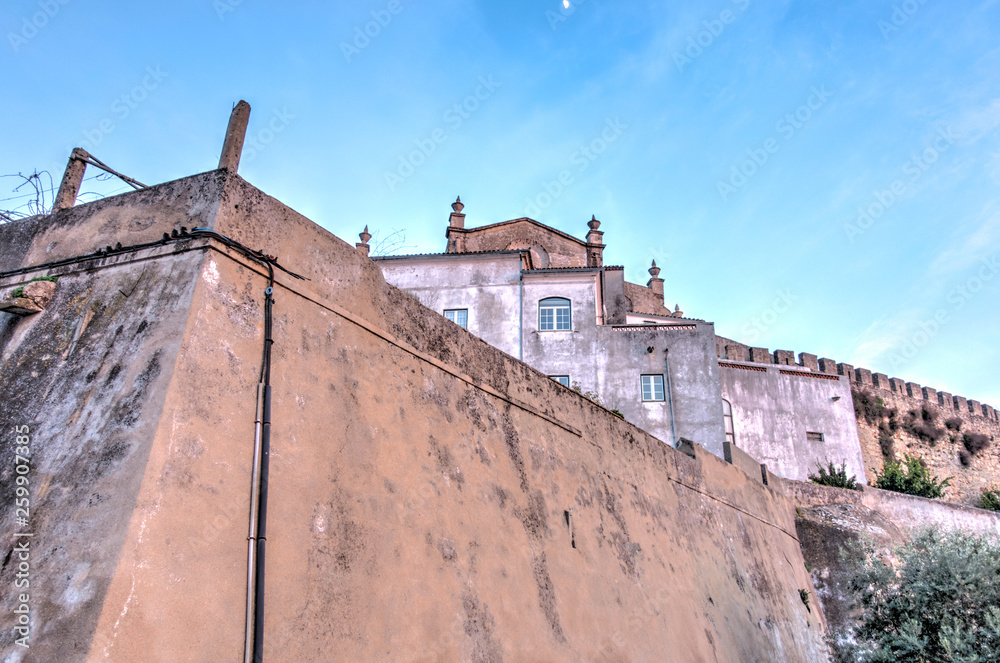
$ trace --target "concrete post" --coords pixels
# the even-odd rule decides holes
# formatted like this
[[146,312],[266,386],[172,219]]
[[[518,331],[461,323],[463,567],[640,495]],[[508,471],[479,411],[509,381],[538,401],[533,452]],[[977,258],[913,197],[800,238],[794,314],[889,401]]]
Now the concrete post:
[[249,104],[241,99],[233,108],[227,129],[218,168],[227,169],[234,173],[238,172],[238,167],[240,160],[251,109]]
[[81,148],[74,148],[69,159],[60,187],[52,207],[53,212],[64,209],[73,208],[84,178],[86,167],[86,160],[91,155]]

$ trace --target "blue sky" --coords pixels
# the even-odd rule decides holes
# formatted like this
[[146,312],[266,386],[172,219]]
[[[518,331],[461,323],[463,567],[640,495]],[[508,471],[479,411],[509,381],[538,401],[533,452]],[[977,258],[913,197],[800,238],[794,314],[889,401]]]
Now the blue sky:
[[[450,202],[460,193],[471,226],[528,215],[582,238],[592,213],[604,223],[607,263],[626,265],[628,280],[644,283],[651,258],[663,268],[668,304],[679,303],[686,315],[715,321],[717,332],[753,345],[818,354],[1000,406],[1000,199],[1000,2],[922,0],[821,3],[733,0],[615,3],[599,0],[578,3],[381,0],[347,3],[204,0],[161,3],[8,0],[0,9],[0,64],[9,95],[1,107],[0,174],[49,170],[58,181],[71,147],[81,145],[113,167],[150,185],[215,168],[230,107],[242,97],[254,107],[241,172],[246,179],[351,243],[365,224],[382,235],[402,228],[411,251],[442,251]],[[86,190],[107,195],[122,185],[93,179]],[[15,196],[16,179],[3,178],[0,199]],[[0,203],[8,209],[26,201],[19,198]]]

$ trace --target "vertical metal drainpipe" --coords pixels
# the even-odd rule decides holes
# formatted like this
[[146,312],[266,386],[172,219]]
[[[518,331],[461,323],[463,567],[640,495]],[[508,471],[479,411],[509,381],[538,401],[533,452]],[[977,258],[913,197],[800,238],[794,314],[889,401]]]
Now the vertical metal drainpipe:
[[[265,292],[264,346],[260,378],[257,391],[257,402],[251,496],[251,506],[248,541],[248,558],[244,663],[263,663],[264,589],[265,552],[271,418],[271,404],[270,367],[272,339],[272,322],[273,286],[269,285]],[[269,281],[273,284],[273,273]]]
[[666,381],[667,394],[667,398],[669,406],[670,420],[672,438],[672,443],[675,448],[677,445],[677,438],[675,428],[675,422],[670,375],[669,362],[669,349],[665,349],[665,359],[664,357]]
[[257,393],[252,471],[249,527],[248,540],[247,588],[246,597],[245,645],[244,663],[251,663],[253,656],[254,611],[254,596],[256,572],[256,550],[259,484],[260,480],[260,458],[262,423],[262,416],[264,384],[258,383]]

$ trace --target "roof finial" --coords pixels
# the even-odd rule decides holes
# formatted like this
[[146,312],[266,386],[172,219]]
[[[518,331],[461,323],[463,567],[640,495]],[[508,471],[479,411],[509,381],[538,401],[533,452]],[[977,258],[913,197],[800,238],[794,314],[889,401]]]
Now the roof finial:
[[358,252],[365,256],[369,256],[370,247],[368,243],[372,236],[368,231],[368,226],[366,225],[362,233],[359,233],[359,237],[362,241],[360,243],[356,243],[356,248]]
[[457,213],[461,213],[464,208],[464,204],[461,201],[460,196],[458,196],[455,201],[451,206],[453,210]]
[[587,223],[588,227],[595,230],[600,227],[601,221],[597,220],[595,215],[592,215],[592,219]]
[[661,270],[657,267],[654,259],[652,262],[651,268],[648,271],[652,278],[657,278]]
[[683,313],[680,309],[679,304],[677,304],[676,306],[675,304],[674,316],[677,317],[683,317]]

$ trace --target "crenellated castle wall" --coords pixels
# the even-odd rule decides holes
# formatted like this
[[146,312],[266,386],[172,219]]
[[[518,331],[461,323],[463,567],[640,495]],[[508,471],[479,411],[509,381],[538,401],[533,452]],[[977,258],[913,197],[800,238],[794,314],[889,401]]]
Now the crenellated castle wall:
[[721,359],[769,364],[801,366],[822,373],[847,376],[853,385],[861,388],[868,387],[883,390],[919,401],[926,401],[941,408],[947,416],[959,416],[972,422],[979,417],[1000,425],[1000,414],[995,407],[978,401],[897,378],[891,378],[883,373],[875,373],[868,369],[805,353],[799,353],[797,362],[793,351],[779,350],[772,352],[765,348],[747,346],[723,337],[717,337],[717,356]]
[[[854,392],[866,392],[878,399],[889,410],[895,410],[898,422],[902,423],[912,412],[921,418],[925,408],[932,414],[934,427],[945,428],[944,434],[936,441],[921,439],[902,427],[892,432],[891,454],[900,459],[906,452],[921,457],[932,473],[941,478],[952,477],[944,496],[948,501],[972,505],[978,504],[982,490],[1000,486],[1000,414],[994,406],[976,400],[841,362],[807,353],[795,353],[791,351],[752,347],[721,337],[717,337],[717,355],[720,360],[740,361],[773,365],[790,365],[821,373],[847,377]],[[864,470],[868,483],[874,484],[877,474],[883,470],[884,446],[877,423],[871,423],[858,416],[858,437],[864,462]],[[966,434],[981,434],[990,439],[989,446],[973,454],[969,453],[962,440]],[[945,427],[944,421],[958,417],[962,424],[957,431]]]

